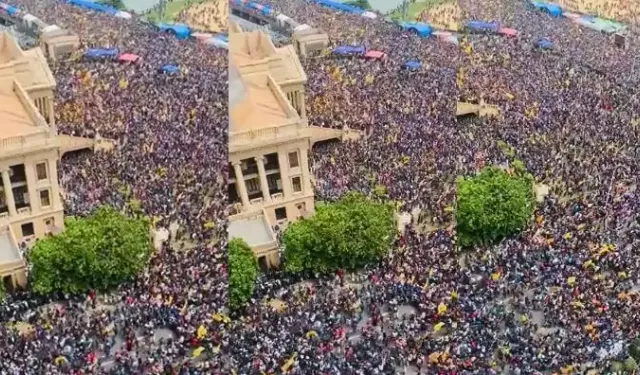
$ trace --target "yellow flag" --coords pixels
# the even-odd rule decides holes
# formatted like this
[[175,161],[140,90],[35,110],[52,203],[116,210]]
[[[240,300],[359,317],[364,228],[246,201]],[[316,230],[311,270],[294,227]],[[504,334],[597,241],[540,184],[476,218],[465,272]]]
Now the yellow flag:
[[439,362],[440,354],[440,352],[433,352],[435,353],[431,353],[428,357],[428,361],[433,364],[435,364]]
[[594,266],[594,262],[590,259],[588,260],[582,264],[582,267],[585,268],[593,267]]
[[197,337],[198,339],[202,339],[206,336],[207,332],[206,328],[202,325],[197,329]]
[[500,278],[501,274],[499,272],[496,272],[492,273],[491,277],[493,281],[498,281]]
[[294,355],[286,361],[284,365],[281,368],[282,372],[288,372],[295,362],[295,358],[297,354],[298,353],[294,353]]
[[372,84],[374,82],[374,78],[373,75],[369,74],[367,74],[365,78],[365,83],[368,85]]
[[67,361],[65,357],[63,356],[57,356],[54,361],[56,365],[61,365]]
[[571,276],[567,278],[567,283],[570,285],[574,285],[576,281],[576,277],[572,276]]
[[437,309],[438,315],[442,315],[446,313],[447,309],[447,307],[444,303],[440,303]]
[[127,80],[123,78],[119,82],[119,87],[120,89],[124,89],[128,88],[128,80]]
[[452,291],[451,294],[451,298],[454,300],[458,298],[458,293],[456,291]]
[[316,332],[312,330],[313,331],[310,331],[305,334],[306,338],[314,338],[318,336]]
[[434,333],[435,332],[437,332],[441,330],[445,325],[445,323],[441,322],[438,323],[433,326]]
[[199,347],[195,349],[192,354],[192,358],[195,358],[201,355],[204,350],[204,348],[203,347]]

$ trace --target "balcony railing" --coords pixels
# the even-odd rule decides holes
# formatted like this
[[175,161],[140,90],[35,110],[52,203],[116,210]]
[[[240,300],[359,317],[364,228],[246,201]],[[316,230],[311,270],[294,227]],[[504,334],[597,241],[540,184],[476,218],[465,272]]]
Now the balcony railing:
[[17,209],[17,214],[20,215],[27,215],[31,214],[31,208],[28,206],[20,208]]
[[25,147],[30,143],[34,141],[44,141],[51,138],[49,136],[46,132],[38,132],[40,133],[29,134],[31,135],[18,136],[6,138],[0,141],[0,149],[9,149]]

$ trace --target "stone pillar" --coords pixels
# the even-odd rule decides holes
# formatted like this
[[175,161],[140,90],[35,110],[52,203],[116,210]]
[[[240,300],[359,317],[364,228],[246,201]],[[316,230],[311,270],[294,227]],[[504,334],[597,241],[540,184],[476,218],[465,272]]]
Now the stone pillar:
[[308,162],[308,149],[300,149],[300,164],[302,177],[302,181],[303,193],[307,195],[312,193],[309,165]]
[[62,209],[62,204],[60,191],[58,182],[57,169],[57,159],[48,159],[49,178],[51,182],[51,195],[53,200],[52,202],[52,206],[54,210]]
[[[30,209],[34,214],[40,211],[40,207],[39,196],[36,187],[35,165],[31,165],[25,164],[25,172],[27,184],[28,193],[30,204]],[[54,196],[51,196],[52,201],[51,203],[53,207],[56,201]],[[48,168],[49,170],[52,168]]]
[[248,195],[241,167],[240,162],[234,162],[233,165],[235,173],[236,179],[236,184],[242,203],[245,208],[249,208],[250,204]]
[[9,170],[2,170],[2,178],[4,190],[10,216],[14,217],[17,216],[17,212],[13,193],[10,180]]
[[302,118],[306,118],[306,112],[305,93],[302,89],[296,92],[299,94],[297,95],[298,105],[300,109],[300,117]]
[[291,181],[289,179],[289,169],[288,156],[286,152],[278,152],[278,156],[280,173],[282,182],[283,191],[283,195],[286,199],[291,197],[292,193]]
[[55,117],[54,110],[53,97],[46,97],[46,104],[48,108],[49,125],[54,131],[57,135],[57,132],[55,126]]
[[257,163],[258,171],[263,198],[265,203],[271,203],[271,196],[270,194],[265,167],[265,159],[263,156],[255,157]]

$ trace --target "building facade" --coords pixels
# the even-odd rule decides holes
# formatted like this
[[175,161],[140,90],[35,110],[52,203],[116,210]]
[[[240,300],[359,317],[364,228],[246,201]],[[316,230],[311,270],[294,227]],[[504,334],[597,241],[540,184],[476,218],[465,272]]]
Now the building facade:
[[237,24],[230,27],[230,94],[229,174],[230,236],[242,237],[253,249],[262,268],[274,267],[279,264],[278,246],[273,229],[277,226],[284,227],[289,223],[314,213],[314,196],[309,165],[309,155],[312,134],[306,120],[305,87],[307,79],[293,46],[276,48],[266,34],[261,31],[243,32]]
[[22,51],[8,34],[0,34],[0,134],[0,170],[2,177],[0,188],[0,274],[6,287],[13,288],[26,282],[25,265],[22,255],[22,247],[31,243],[36,239],[58,231],[64,226],[62,202],[57,177],[57,162],[60,156],[60,146],[55,127],[53,107],[53,92],[55,82],[39,48],[29,51]]

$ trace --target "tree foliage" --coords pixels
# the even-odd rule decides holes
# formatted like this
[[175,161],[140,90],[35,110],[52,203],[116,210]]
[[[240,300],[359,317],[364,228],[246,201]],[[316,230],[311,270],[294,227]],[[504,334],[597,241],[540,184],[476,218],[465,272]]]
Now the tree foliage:
[[99,208],[89,217],[66,219],[65,229],[61,234],[37,241],[27,257],[32,267],[30,275],[32,288],[36,293],[43,294],[58,292],[75,294],[92,289],[104,290],[115,286],[132,278],[146,267],[152,251],[149,222],[144,218],[129,218],[107,206]]
[[119,10],[125,10],[126,7],[123,1],[124,0],[101,0],[97,2],[107,6],[110,6]]
[[228,282],[230,306],[232,309],[236,309],[246,302],[252,295],[255,285],[255,281],[258,275],[258,267],[256,259],[252,251],[245,241],[238,238],[234,238],[229,241],[228,250],[229,248],[228,261]]
[[630,356],[634,358],[636,361],[640,361],[640,338],[639,338],[629,345],[628,349]]
[[624,369],[628,372],[634,372],[638,370],[638,365],[636,361],[633,357],[629,357],[623,362],[624,366]]
[[533,179],[524,169],[522,163],[516,160],[513,164],[513,168],[510,172],[504,171],[496,167],[485,167],[478,175],[458,178],[456,182],[456,218],[458,242],[463,246],[494,241],[515,233],[523,229],[532,215],[535,208],[535,198],[533,190]]
[[360,8],[366,10],[370,10],[371,8],[371,6],[368,0],[351,0],[344,3],[347,5],[348,5]]
[[396,233],[393,207],[386,203],[379,203],[371,200],[359,194],[352,193],[347,195],[337,202],[317,207],[314,215],[309,219],[297,221],[290,226],[286,231],[283,238],[284,247],[285,269],[291,272],[299,272],[305,270],[322,273],[329,273],[341,268],[350,270],[359,268],[381,258],[390,248]]

